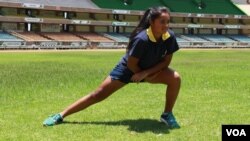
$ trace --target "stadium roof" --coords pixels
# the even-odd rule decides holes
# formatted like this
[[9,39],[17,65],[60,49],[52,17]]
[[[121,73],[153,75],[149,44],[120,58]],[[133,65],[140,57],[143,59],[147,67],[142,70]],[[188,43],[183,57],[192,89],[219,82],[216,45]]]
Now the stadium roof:
[[99,10],[99,7],[94,4],[91,0],[0,0],[0,2],[5,2],[20,3],[24,3],[41,4],[53,6],[57,6],[70,7],[87,8],[98,8]]

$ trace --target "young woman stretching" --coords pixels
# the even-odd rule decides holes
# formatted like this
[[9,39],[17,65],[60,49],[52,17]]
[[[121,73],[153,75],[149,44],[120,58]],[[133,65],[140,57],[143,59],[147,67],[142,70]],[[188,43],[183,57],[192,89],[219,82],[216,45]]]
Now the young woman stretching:
[[171,128],[180,128],[180,127],[173,114],[172,111],[178,95],[180,87],[181,82],[180,75],[174,70],[169,67],[173,54],[173,53],[179,49],[174,33],[169,29],[170,13],[166,7],[153,7],[146,10],[141,20],[138,25],[132,33],[130,39],[127,49],[126,53],[119,62],[116,66],[98,88],[94,91],[88,95],[81,98],[65,109],[61,112],[53,115],[47,118],[43,123],[44,126],[52,126],[56,124],[62,123],[64,118],[72,114],[82,110],[105,99],[119,89],[126,85],[126,84],[136,82],[134,83],[146,82],[154,84],[163,84],[167,85],[165,107],[160,119],[164,123]]

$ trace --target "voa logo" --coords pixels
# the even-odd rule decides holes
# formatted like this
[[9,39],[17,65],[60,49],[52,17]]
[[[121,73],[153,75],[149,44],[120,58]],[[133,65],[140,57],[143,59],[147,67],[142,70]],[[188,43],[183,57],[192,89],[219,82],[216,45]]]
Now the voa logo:
[[246,133],[244,129],[238,130],[240,129],[226,129],[226,131],[228,136],[234,135],[232,136],[246,136]]

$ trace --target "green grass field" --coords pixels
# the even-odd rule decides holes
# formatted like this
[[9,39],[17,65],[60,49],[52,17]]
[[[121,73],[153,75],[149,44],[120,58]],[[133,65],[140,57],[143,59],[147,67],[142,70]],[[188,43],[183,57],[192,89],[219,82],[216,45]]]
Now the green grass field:
[[98,51],[34,52],[0,52],[0,141],[11,140],[25,141],[58,140],[80,140],[89,141],[96,140],[119,141],[123,140],[130,141],[166,140],[171,141],[217,141],[221,140],[221,124],[250,124],[250,50],[181,50],[174,55],[171,67],[177,70],[182,75],[182,85],[179,97],[174,110],[175,115],[181,126],[181,129],[174,130],[170,130],[159,122],[159,117],[163,110],[166,85],[140,84],[130,84],[118,91],[108,99],[85,110],[66,118],[64,124],[52,127],[43,127],[42,123],[47,116],[60,111],[79,98],[87,94],[95,89],[109,73],[125,52],[123,51],[114,52],[109,50],[104,52]]

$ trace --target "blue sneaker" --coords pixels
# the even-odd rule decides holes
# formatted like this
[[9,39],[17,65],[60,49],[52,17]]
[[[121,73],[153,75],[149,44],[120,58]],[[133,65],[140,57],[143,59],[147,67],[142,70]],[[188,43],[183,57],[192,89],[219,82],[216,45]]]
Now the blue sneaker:
[[172,112],[167,112],[169,113],[163,113],[161,116],[160,121],[164,123],[169,127],[172,129],[176,129],[180,128],[180,126],[177,122]]
[[59,114],[55,114],[50,116],[43,122],[43,126],[51,126],[62,123],[63,121],[63,119],[61,115]]

